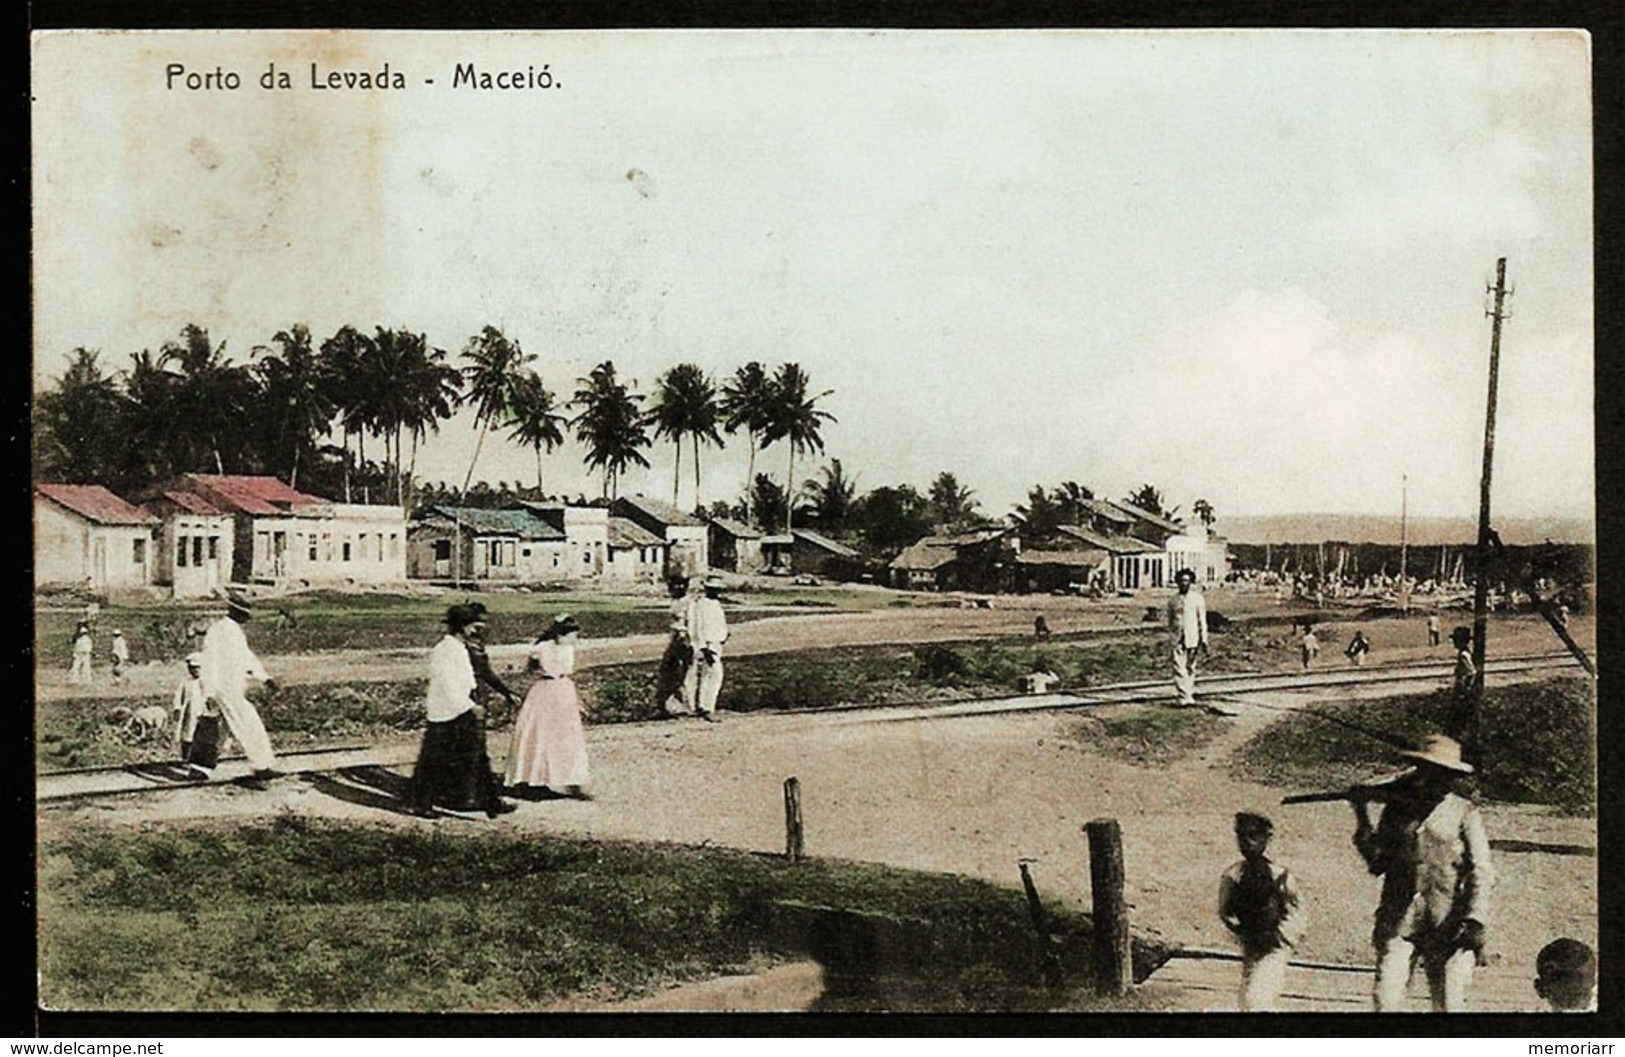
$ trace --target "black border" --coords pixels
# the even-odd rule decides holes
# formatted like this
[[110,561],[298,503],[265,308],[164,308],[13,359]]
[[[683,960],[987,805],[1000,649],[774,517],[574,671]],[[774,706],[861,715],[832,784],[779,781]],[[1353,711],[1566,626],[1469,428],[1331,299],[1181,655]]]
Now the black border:
[[[1572,27],[1591,32],[1594,67],[1597,510],[1598,571],[1621,569],[1619,456],[1625,449],[1625,369],[1620,312],[1625,251],[1619,243],[1621,54],[1625,15],[1618,4],[1561,2],[1374,4],[1352,0],[1224,2],[975,3],[965,0],[859,3],[852,0],[684,0],[680,2],[469,0],[221,0],[35,0],[26,11],[16,60],[4,71],[24,129],[28,129],[28,30],[76,28],[158,29],[221,28],[448,29],[805,28],[947,29],[1392,28],[1399,29]],[[993,1015],[645,1014],[606,1015],[114,1014],[39,1011],[31,941],[22,960],[6,963],[10,980],[0,1033],[47,1038],[315,1037],[863,1037],[910,1036],[1145,1037],[1411,1037],[1601,1038],[1625,1035],[1625,976],[1609,969],[1625,964],[1617,854],[1620,814],[1609,795],[1625,777],[1615,746],[1623,726],[1611,712],[1617,698],[1605,680],[1599,703],[1599,902],[1603,1013],[1589,1016],[1526,1014],[1396,1018],[1371,1014],[1280,1015],[1265,1019],[1232,1015],[1118,1014]],[[33,755],[27,723],[13,731],[14,766],[0,782],[10,835],[19,847],[6,874],[5,903],[12,937],[35,935]],[[13,381],[3,407],[10,447],[6,474],[20,505],[28,501],[30,356],[13,354]],[[1625,605],[1599,583],[1598,666],[1614,672]],[[22,260],[29,254],[28,149],[10,172],[16,231],[22,231]],[[31,633],[2,656],[23,701],[32,702]],[[32,623],[32,565],[13,562],[18,597]],[[26,319],[32,299],[25,270],[11,289],[13,320]],[[12,523],[32,522],[31,508]]]

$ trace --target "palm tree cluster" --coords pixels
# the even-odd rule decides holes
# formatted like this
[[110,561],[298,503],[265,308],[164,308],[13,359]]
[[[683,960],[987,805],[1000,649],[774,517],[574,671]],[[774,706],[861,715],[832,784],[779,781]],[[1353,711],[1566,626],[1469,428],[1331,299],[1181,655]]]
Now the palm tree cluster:
[[[303,323],[276,333],[267,345],[253,347],[250,363],[233,363],[203,328],[190,324],[157,352],[134,352],[125,371],[105,372],[98,351],[77,348],[65,373],[35,403],[33,429],[34,473],[39,480],[104,484],[122,493],[139,493],[155,483],[184,472],[272,474],[308,491],[368,502],[388,499],[411,509],[418,447],[460,409],[470,410],[478,434],[462,488],[436,493],[458,498],[474,496],[473,478],[489,432],[507,430],[507,439],[536,452],[536,496],[543,494],[543,456],[566,444],[567,428],[583,448],[585,465],[602,473],[604,499],[617,495],[620,478],[630,467],[651,465],[644,453],[657,438],[674,442],[673,504],[679,505],[683,443],[692,445],[695,510],[701,505],[701,446],[723,447],[722,431],[747,433],[752,493],[756,492],[755,452],[783,440],[787,453],[785,495],[791,492],[796,456],[823,450],[822,426],[835,418],[818,405],[831,392],[812,393],[807,372],[790,362],[770,373],[757,361],[745,365],[722,388],[696,363],[680,363],[659,376],[650,408],[608,359],[594,367],[566,403],[546,387],[533,365],[537,358],[496,327],[487,325],[466,341],[457,364],[419,332],[375,327],[372,334],[347,324],[318,344]],[[795,504],[780,502],[774,512],[788,529]],[[367,441],[382,443],[382,462],[368,458]]]

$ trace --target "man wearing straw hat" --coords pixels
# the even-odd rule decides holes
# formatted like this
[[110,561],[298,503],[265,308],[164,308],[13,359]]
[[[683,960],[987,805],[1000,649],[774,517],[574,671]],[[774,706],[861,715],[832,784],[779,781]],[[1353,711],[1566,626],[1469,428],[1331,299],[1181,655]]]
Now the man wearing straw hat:
[[228,597],[228,614],[216,620],[208,627],[199,650],[201,682],[208,699],[216,703],[232,735],[242,748],[254,772],[248,784],[255,785],[281,774],[273,768],[277,758],[258,711],[245,695],[249,679],[262,681],[269,690],[276,686],[248,644],[243,627],[252,617],[251,603],[244,597],[234,594]]
[[1384,805],[1379,823],[1373,828],[1365,800],[1351,801],[1357,819],[1354,843],[1372,873],[1384,878],[1372,936],[1378,960],[1374,996],[1377,1012],[1399,1011],[1415,965],[1420,961],[1427,978],[1434,1012],[1462,1012],[1474,967],[1484,963],[1485,926],[1494,876],[1483,820],[1476,806],[1462,790],[1462,779],[1474,769],[1461,758],[1461,746],[1448,736],[1431,735],[1418,750],[1400,752],[1417,766],[1384,788]]
[[696,602],[691,611],[689,633],[694,652],[694,663],[697,668],[696,708],[701,718],[713,722],[717,721],[716,708],[723,680],[722,647],[730,634],[720,598],[724,585],[720,577],[712,573],[703,583],[704,597]]

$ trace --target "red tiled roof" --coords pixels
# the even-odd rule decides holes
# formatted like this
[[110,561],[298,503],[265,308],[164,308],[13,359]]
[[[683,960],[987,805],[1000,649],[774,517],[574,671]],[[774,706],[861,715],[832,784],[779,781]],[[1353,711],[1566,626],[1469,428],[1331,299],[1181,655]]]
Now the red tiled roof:
[[649,532],[629,519],[611,516],[608,521],[609,546],[623,548],[636,547],[665,546],[668,541]]
[[219,515],[224,513],[199,495],[178,490],[169,490],[162,493],[162,498],[169,501],[188,513],[199,515]]
[[180,481],[177,489],[192,492],[226,512],[256,515],[275,515],[326,501],[319,498],[301,493],[273,476],[185,474]]
[[38,484],[34,486],[35,495],[41,495],[83,518],[103,525],[150,525],[159,519],[120,498],[104,487],[96,485]]

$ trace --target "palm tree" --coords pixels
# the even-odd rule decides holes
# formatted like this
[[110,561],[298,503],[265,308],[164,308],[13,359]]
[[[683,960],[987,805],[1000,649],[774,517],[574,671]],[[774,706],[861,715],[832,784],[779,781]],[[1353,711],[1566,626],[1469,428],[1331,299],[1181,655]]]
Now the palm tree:
[[676,445],[674,472],[673,506],[679,507],[679,482],[682,442],[685,435],[693,439],[695,479],[695,506],[700,507],[700,445],[703,440],[720,446],[722,442],[718,433],[719,410],[715,385],[697,364],[680,364],[664,373],[657,382],[656,403],[650,410],[649,421],[654,427],[656,436],[674,441]]
[[121,374],[126,408],[124,432],[125,446],[119,462],[121,481],[144,484],[170,476],[183,467],[176,455],[182,437],[174,430],[176,378],[149,349],[131,354],[131,366]]
[[1210,528],[1216,520],[1214,510],[1210,502],[1203,498],[1199,498],[1193,504],[1193,512],[1206,528]]
[[1147,482],[1141,486],[1129,495],[1123,502],[1157,516],[1163,516],[1164,512],[1163,501],[1163,492]]
[[[516,390],[525,368],[535,357],[524,353],[517,342],[511,341],[497,328],[487,325],[480,332],[470,338],[461,355],[469,364],[462,369],[467,386],[459,398],[460,406],[473,406],[479,430],[476,446],[465,479],[463,490],[467,495],[486,434],[492,423],[507,423],[514,403]],[[454,517],[453,558],[453,578],[460,578],[461,525],[460,513]]]
[[954,473],[943,471],[937,476],[929,490],[929,500],[936,523],[951,532],[963,529],[975,520],[975,512],[978,506],[974,491],[960,485]]
[[342,430],[344,496],[347,503],[351,500],[351,459],[348,444],[351,434],[364,426],[365,420],[366,389],[369,383],[365,373],[370,357],[371,339],[348,323],[323,342],[320,349],[323,367],[327,380],[327,390],[335,402]]
[[249,420],[256,402],[254,380],[245,368],[226,362],[224,343],[214,347],[205,328],[189,323],[182,329],[179,341],[166,342],[160,349],[158,364],[163,368],[172,363],[178,367],[174,385],[174,427],[184,444],[184,468],[196,471],[205,455],[211,456],[216,473],[225,474],[225,453],[230,453],[234,464],[242,448],[243,424]]
[[126,446],[127,401],[114,378],[100,370],[97,351],[76,348],[69,366],[50,391],[42,394],[35,403],[32,437],[34,448],[34,473],[42,478],[65,483],[88,483],[112,480],[120,455]]
[[537,472],[536,485],[538,496],[543,493],[542,462],[544,450],[549,453],[565,442],[562,428],[566,421],[565,417],[555,412],[555,394],[546,389],[539,375],[533,372],[523,376],[515,390],[508,424],[512,427],[510,438],[535,450],[537,459]]
[[[398,497],[404,509],[410,512],[415,476],[415,463],[419,445],[429,432],[439,433],[440,422],[451,418],[460,401],[462,373],[447,362],[447,350],[429,346],[422,336],[408,345],[400,383],[407,396],[399,424],[411,437],[411,457],[404,474],[397,475],[404,480]],[[397,439],[397,459],[400,446]]]
[[[753,483],[756,478],[754,463],[759,439],[766,429],[771,417],[773,383],[760,362],[752,361],[737,369],[733,377],[723,388],[719,410],[724,420],[724,427],[730,435],[743,428],[747,433],[749,455],[747,481]],[[755,515],[750,509],[753,487],[747,485],[747,518]]]
[[650,466],[641,451],[652,443],[644,430],[646,418],[639,406],[643,396],[631,392],[617,378],[613,362],[605,361],[593,369],[589,377],[578,379],[579,387],[570,403],[581,410],[569,423],[575,428],[577,437],[587,448],[586,465],[602,469],[604,476],[603,495],[610,499],[618,497],[618,477],[631,465]]
[[320,359],[313,347],[308,327],[301,323],[274,335],[273,347],[257,346],[252,353],[258,358],[257,371],[263,399],[268,411],[271,450],[279,456],[286,452],[290,486],[297,488],[301,458],[314,455],[317,437],[328,434],[337,408],[334,400],[328,393]]
[[1015,507],[1013,516],[1021,523],[1021,534],[1024,541],[1028,542],[1048,536],[1064,521],[1064,513],[1059,502],[1041,485],[1037,485],[1029,490],[1026,503]]
[[[822,452],[824,447],[820,431],[822,423],[836,421],[835,416],[818,408],[816,403],[833,391],[827,390],[812,396],[807,395],[809,377],[798,364],[786,363],[779,368],[772,381],[769,423],[763,433],[763,449],[780,439],[787,440],[788,460],[786,483],[787,495],[793,488],[795,455],[799,452]],[[785,533],[792,531],[793,503],[786,503]]]
[[812,514],[820,528],[826,530],[838,530],[844,525],[851,513],[856,494],[857,478],[846,475],[840,459],[832,459],[821,471],[822,479],[807,479],[803,485],[803,493],[809,500],[806,510]]
[[1087,514],[1089,510],[1088,502],[1094,498],[1092,490],[1074,481],[1066,481],[1053,490],[1053,497],[1058,507],[1062,521],[1080,527],[1088,518]]

